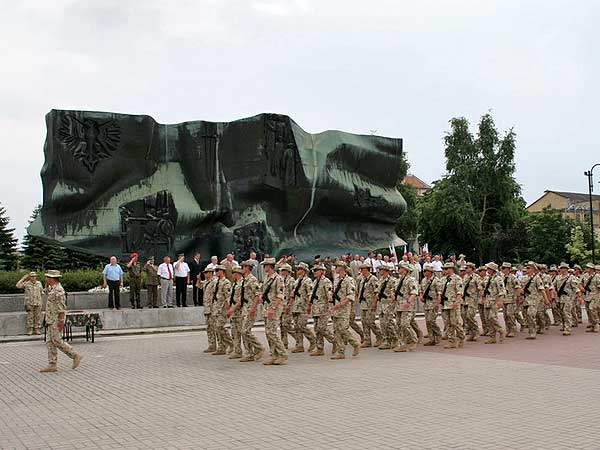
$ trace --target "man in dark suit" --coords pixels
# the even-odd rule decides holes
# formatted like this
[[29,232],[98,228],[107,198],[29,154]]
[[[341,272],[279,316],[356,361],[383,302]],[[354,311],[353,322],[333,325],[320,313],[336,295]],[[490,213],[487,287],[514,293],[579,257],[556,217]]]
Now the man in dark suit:
[[190,270],[190,278],[192,283],[193,289],[193,300],[194,306],[203,306],[203,300],[201,290],[198,288],[197,283],[201,273],[202,269],[200,261],[201,260],[201,256],[200,252],[196,252],[193,258],[188,263]]

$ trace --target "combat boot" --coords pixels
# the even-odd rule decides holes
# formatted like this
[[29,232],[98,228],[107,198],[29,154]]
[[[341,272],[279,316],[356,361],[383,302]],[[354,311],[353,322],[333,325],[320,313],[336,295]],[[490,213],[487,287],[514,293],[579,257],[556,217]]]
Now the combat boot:
[[310,356],[324,356],[325,354],[324,350],[320,349],[315,349],[311,354],[310,352]]
[[393,351],[396,352],[408,352],[408,348],[405,346],[399,344],[399,345],[393,348]]
[[243,356],[239,361],[240,362],[251,362],[255,361],[255,358],[251,355],[245,355],[247,356]]
[[264,354],[265,349],[263,348],[261,348],[254,356],[254,360],[256,360],[257,361],[261,359]]
[[377,349],[382,350],[388,350],[392,348],[388,343],[383,343],[377,347],[379,348]]
[[506,337],[506,333],[503,329],[499,334],[499,343],[503,343]]
[[515,337],[515,333],[512,331],[511,331],[507,333],[506,336],[506,337],[511,338]]
[[304,346],[297,346],[290,352],[295,353],[303,353],[304,351]]
[[265,360],[263,363],[263,365],[274,365],[276,359],[274,358],[270,358],[272,359]]
[[354,357],[359,355],[361,346],[359,343],[358,345],[354,346],[354,350],[352,354]]
[[465,339],[464,341],[464,339],[459,341],[458,340],[457,347],[458,348],[464,348]]
[[285,355],[274,359],[273,361],[273,365],[282,365],[286,363],[288,359],[289,358]]
[[50,373],[57,372],[57,368],[56,364],[49,364],[48,366],[39,370],[40,373]]
[[445,349],[454,349],[458,348],[458,347],[457,343],[453,342],[450,342],[443,347]]
[[528,335],[526,338],[526,339],[531,340],[532,340],[536,339],[536,336],[534,335]]
[[562,334],[565,336],[569,336],[571,335],[571,331],[564,330]]
[[75,369],[79,367],[82,358],[81,355],[78,353],[76,353],[73,358],[72,369]]
[[497,342],[495,335],[489,339],[484,343],[486,344],[496,344]]
[[596,333],[600,332],[600,324],[596,324],[593,329],[593,332]]
[[376,339],[376,341],[374,345],[374,347],[378,347],[382,345],[383,341],[382,342],[381,338],[377,338],[379,339]]
[[33,336],[33,328],[29,328],[27,332],[27,335],[31,336],[32,334]]
[[477,341],[477,337],[472,335],[468,337],[467,341],[472,342],[473,342]]
[[430,340],[422,345],[427,346],[435,346],[437,344],[435,340],[436,339],[430,339]]
[[238,353],[232,353],[229,357],[228,355],[228,359],[238,359],[242,358],[242,355]]
[[33,334],[35,335],[39,335],[41,334],[39,329],[35,328]]
[[367,348],[372,347],[372,346],[371,342],[364,342],[361,344],[361,348]]
[[309,344],[309,347],[307,351],[309,353],[313,352],[316,348],[316,342],[313,342]]
[[341,353],[335,353],[329,358],[332,360],[341,360],[345,359],[345,355]]
[[219,349],[218,350],[212,353],[212,355],[217,356],[225,355],[228,354],[224,351],[225,350]]
[[416,343],[412,343],[407,346],[407,350],[410,352],[412,352],[416,350],[417,345]]
[[216,351],[216,348],[214,347],[210,347],[206,349],[202,352],[205,353],[212,353]]

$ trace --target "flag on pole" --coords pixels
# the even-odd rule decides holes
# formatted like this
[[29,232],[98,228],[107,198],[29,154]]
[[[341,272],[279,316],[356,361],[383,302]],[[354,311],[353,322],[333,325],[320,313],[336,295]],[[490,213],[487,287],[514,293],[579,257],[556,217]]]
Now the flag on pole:
[[424,254],[428,254],[429,252],[428,248],[428,244],[426,243],[425,243],[422,248],[422,253]]
[[390,256],[396,256],[395,248],[393,244],[390,244],[389,247]]

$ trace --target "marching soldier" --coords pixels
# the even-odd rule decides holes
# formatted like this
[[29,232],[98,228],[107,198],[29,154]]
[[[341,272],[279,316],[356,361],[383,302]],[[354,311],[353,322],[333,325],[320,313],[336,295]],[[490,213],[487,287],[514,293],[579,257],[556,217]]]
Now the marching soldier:
[[287,354],[277,330],[280,323],[284,300],[284,282],[282,278],[275,270],[276,261],[275,258],[265,258],[261,263],[265,272],[265,277],[259,295],[259,303],[263,304],[266,337],[271,351],[272,358],[263,362],[264,365],[280,365],[285,363],[288,358]]
[[[551,308],[551,303],[547,303],[545,299],[540,299],[541,302],[538,306],[538,330],[538,334],[544,334],[545,330],[549,329],[551,321],[547,310]],[[556,298],[556,292],[554,291],[554,285],[551,279],[551,275],[547,272],[548,268],[546,264],[540,264],[539,266],[540,274],[546,290],[546,298],[551,302],[553,298]]]
[[563,262],[559,266],[559,273],[554,281],[554,287],[558,301],[561,306],[561,312],[563,323],[563,335],[567,336],[571,334],[571,328],[573,325],[573,321],[577,319],[573,317],[573,297],[576,297],[579,301],[581,293],[578,288],[579,284],[577,279],[569,273],[569,265]]
[[204,350],[204,353],[212,353],[217,351],[217,336],[215,328],[214,318],[212,314],[212,305],[215,294],[217,279],[214,275],[213,269],[207,266],[204,270],[205,280],[201,281],[199,278],[198,283],[201,283],[201,291],[203,294],[203,304],[206,326],[207,324],[207,332],[208,348]]
[[252,332],[255,320],[256,311],[258,303],[258,298],[260,294],[260,288],[258,280],[252,273],[255,266],[254,260],[247,260],[241,263],[243,274],[243,278],[240,297],[240,303],[242,310],[242,340],[247,354],[241,358],[239,362],[247,362],[258,361],[264,353],[264,348]]
[[485,309],[483,299],[483,282],[487,275],[487,271],[485,266],[480,266],[477,271],[479,277],[478,296],[478,310],[480,319],[482,324],[483,332],[483,336],[489,336],[490,328],[487,321],[485,314]]
[[589,324],[585,332],[593,332],[598,333],[600,330],[600,319],[599,315],[600,299],[600,275],[596,274],[594,264],[588,263],[586,266],[586,272],[582,275],[580,289],[584,297],[586,312]]
[[501,344],[504,340],[505,336],[505,332],[498,322],[498,309],[502,307],[503,301],[506,294],[503,279],[498,273],[498,268],[497,264],[491,262],[484,265],[487,269],[487,275],[483,282],[483,291],[482,295],[486,319],[490,330],[490,339],[484,343],[489,344],[493,344],[497,343],[496,336],[498,333]]
[[538,316],[537,309],[540,302],[539,297],[543,298],[546,302],[546,290],[542,279],[537,270],[537,265],[533,262],[529,261],[526,266],[526,273],[521,281],[522,286],[521,290],[521,294],[523,298],[523,308],[524,314],[529,330],[529,334],[526,339],[536,339],[537,330],[538,330],[537,322]]
[[423,345],[428,346],[438,345],[441,339],[442,333],[437,323],[437,318],[439,310],[439,306],[437,301],[439,293],[438,288],[440,279],[434,276],[434,267],[429,264],[425,264],[423,268],[423,278],[420,285],[420,298],[424,305],[425,319],[429,339],[430,340]]
[[332,293],[332,283],[330,279],[325,276],[326,268],[323,264],[318,264],[312,268],[314,278],[310,300],[309,312],[312,313],[315,320],[314,325],[314,331],[316,339],[316,349],[309,355],[314,356],[324,356],[324,339],[327,339],[330,343],[335,344],[335,340],[332,331],[328,328],[329,314],[329,299]]
[[556,293],[553,288],[555,279],[558,273],[558,269],[555,265],[551,265],[549,269],[549,283],[552,289],[548,291],[552,297],[551,298],[551,308],[553,320],[551,324],[553,326],[559,326],[562,322],[560,305],[558,300],[556,297]]
[[145,282],[147,291],[148,303],[149,308],[159,308],[158,297],[158,286],[160,283],[160,279],[157,268],[154,264],[154,259],[152,256],[146,263],[142,271],[146,274],[146,282]]
[[444,272],[444,276],[440,279],[438,289],[439,293],[438,297],[437,306],[441,305],[444,323],[448,324],[448,343],[443,347],[446,349],[460,348],[464,347],[465,335],[462,322],[461,311],[461,302],[463,290],[463,283],[459,275],[455,274],[455,266],[453,262],[448,262],[443,265]]
[[231,335],[233,343],[233,351],[229,358],[230,359],[241,359],[243,355],[242,354],[242,315],[241,300],[243,280],[243,270],[239,267],[232,267],[232,278],[233,282],[231,292],[229,299],[229,308],[227,311],[227,316],[230,320]]
[[[294,278],[291,276],[292,268],[289,264],[285,263],[279,267],[280,276],[283,278],[284,286],[284,292],[283,311],[281,317],[280,332],[283,345],[286,350],[288,349],[289,343],[288,335],[292,336],[295,340],[296,336],[294,329],[292,310],[293,306],[293,293],[295,282]],[[296,347],[298,346],[298,342],[296,342]]]
[[504,275],[504,282],[506,293],[504,300],[503,309],[504,320],[506,329],[507,337],[513,338],[517,330],[517,324],[515,316],[516,312],[516,302],[518,293],[520,289],[520,283],[514,274],[511,273],[512,264],[507,262],[502,264],[502,271]]
[[226,267],[222,265],[216,265],[215,270],[217,280],[215,284],[211,309],[211,313],[213,321],[218,346],[216,351],[211,354],[216,355],[224,355],[233,348],[233,343],[228,331],[226,330],[225,326],[227,322],[226,311],[231,293],[231,282],[226,277]]
[[381,305],[380,314],[380,325],[382,334],[384,341],[378,348],[384,350],[395,348],[397,344],[397,336],[395,320],[395,300],[394,295],[396,287],[396,279],[391,276],[392,267],[386,263],[382,263],[379,267],[379,286],[375,302]]
[[60,282],[61,274],[59,270],[50,270],[45,274],[46,280],[46,290],[47,294],[46,315],[45,317],[47,328],[48,366],[39,371],[43,373],[48,373],[57,372],[57,349],[60,349],[62,352],[73,360],[72,368],[75,369],[79,366],[82,358],[79,353],[75,352],[70,345],[62,341],[61,334],[65,324],[66,302],[66,294]]
[[360,347],[372,347],[372,334],[375,335],[375,342],[374,346],[377,347],[382,344],[382,334],[380,329],[376,322],[376,311],[377,303],[375,299],[378,282],[377,277],[372,274],[370,264],[366,263],[361,263],[358,267],[361,273],[357,276],[358,292],[358,299],[361,309],[361,321],[363,326],[364,340]]
[[[573,310],[574,310],[573,314],[574,324],[573,326],[577,327],[579,323],[583,323],[582,318],[582,310],[580,302],[576,295],[573,298]],[[577,280],[579,285],[581,283],[583,270],[577,263],[573,267],[573,275]]]
[[341,260],[335,263],[337,275],[333,292],[330,298],[331,307],[330,312],[333,318],[336,346],[337,352],[331,356],[331,360],[338,360],[345,359],[345,345],[350,344],[354,350],[352,356],[358,356],[360,349],[360,343],[355,340],[349,330],[350,326],[349,318],[350,314],[349,309],[353,307],[356,293],[356,286],[354,281],[351,277],[347,275],[347,264]]
[[297,276],[291,297],[292,307],[292,314],[293,328],[295,335],[296,346],[291,353],[299,353],[304,352],[304,336],[308,339],[310,345],[307,351],[310,353],[316,349],[316,338],[314,332],[307,327],[308,319],[308,310],[310,303],[310,298],[312,291],[312,282],[308,275],[309,267],[305,262],[300,262],[296,267],[296,272]]
[[465,269],[465,275],[463,279],[462,311],[463,324],[465,333],[469,335],[467,341],[477,341],[480,334],[479,327],[476,318],[479,296],[479,288],[481,281],[480,277],[475,271],[475,264],[467,261]]
[[37,275],[35,272],[26,273],[16,284],[16,288],[24,290],[24,304],[27,315],[27,335],[40,335],[41,313],[43,288],[41,283],[37,279]]
[[415,351],[418,339],[417,334],[411,325],[416,309],[416,299],[419,291],[417,281],[410,275],[411,267],[408,263],[401,262],[399,266],[399,272],[400,276],[394,292],[396,301],[396,316],[398,341],[398,345],[394,348],[394,352],[400,352]]

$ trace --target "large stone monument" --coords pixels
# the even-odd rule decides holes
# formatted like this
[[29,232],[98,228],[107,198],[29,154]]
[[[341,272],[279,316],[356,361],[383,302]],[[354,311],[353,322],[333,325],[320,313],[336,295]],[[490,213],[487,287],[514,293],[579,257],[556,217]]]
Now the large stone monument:
[[244,259],[250,250],[269,254],[293,253],[302,258],[311,258],[315,253],[334,254],[350,251],[356,252],[403,243],[394,233],[394,225],[407,205],[396,188],[402,150],[402,139],[328,131],[316,134],[308,134],[286,115],[265,114],[229,122],[195,121],[169,125],[159,124],[149,116],[96,112],[53,110],[46,116],[47,136],[44,148],[45,162],[41,172],[43,184],[43,205],[41,213],[29,230],[31,234],[71,247],[101,255],[122,255],[136,250],[145,257],[201,250],[205,256],[232,252]]

